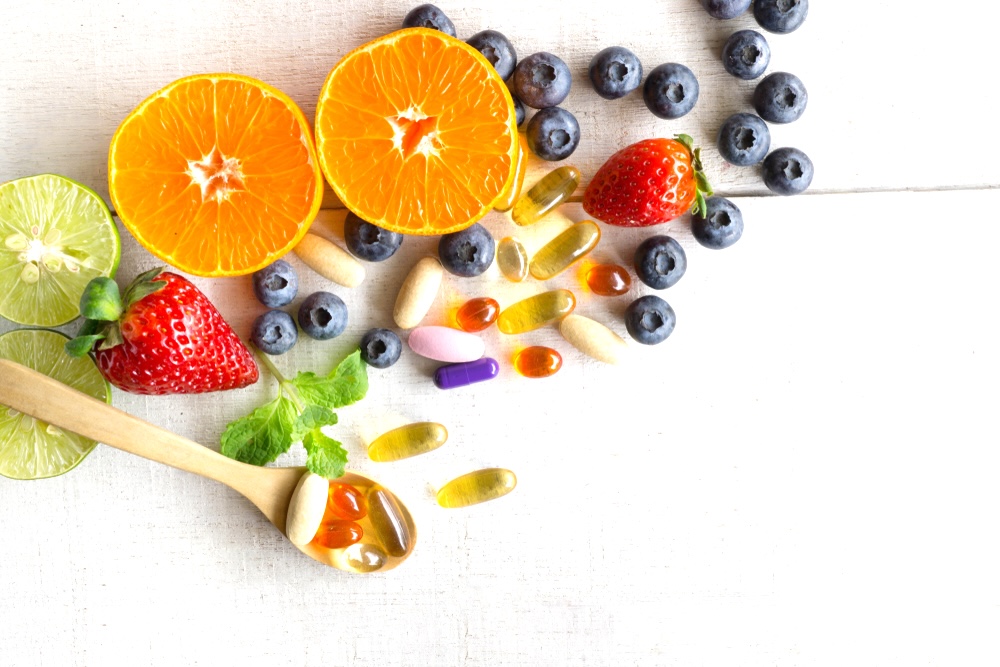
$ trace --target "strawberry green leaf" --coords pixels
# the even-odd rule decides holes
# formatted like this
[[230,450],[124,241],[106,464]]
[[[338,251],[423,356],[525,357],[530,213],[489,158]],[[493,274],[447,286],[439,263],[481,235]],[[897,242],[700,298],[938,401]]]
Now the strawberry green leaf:
[[325,435],[318,428],[309,432],[303,440],[303,445],[307,452],[306,467],[315,474],[331,479],[340,478],[344,473],[347,460],[347,453],[341,443]]
[[80,306],[80,312],[82,316],[90,320],[107,321],[117,321],[123,312],[121,295],[117,284],[113,279],[106,277],[96,277],[88,283],[81,297]]
[[164,281],[156,281],[155,279],[165,271],[165,267],[157,267],[157,268],[147,271],[137,276],[126,290],[124,297],[125,306],[126,310],[147,296],[164,288],[168,284]]
[[75,357],[84,357],[91,351],[96,343],[104,338],[104,334],[96,334],[94,335],[78,336],[66,342],[65,349],[68,354]]
[[283,395],[254,411],[249,415],[230,423],[221,437],[221,453],[242,462],[260,466],[273,461],[281,454],[287,451],[292,443],[291,435],[299,415],[296,406],[289,398]]

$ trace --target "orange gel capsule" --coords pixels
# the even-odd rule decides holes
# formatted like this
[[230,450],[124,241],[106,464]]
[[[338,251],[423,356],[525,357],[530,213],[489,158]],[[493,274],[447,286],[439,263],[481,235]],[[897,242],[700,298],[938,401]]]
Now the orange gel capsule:
[[334,520],[322,523],[313,541],[317,544],[328,549],[339,549],[347,547],[360,541],[363,536],[363,528],[353,521],[341,520]]
[[352,521],[357,521],[365,517],[367,513],[367,508],[364,496],[359,490],[348,484],[337,482],[330,482],[326,509],[323,521],[324,523],[338,519],[344,519]]
[[520,350],[514,357],[514,367],[521,375],[530,378],[543,378],[551,376],[558,372],[562,365],[562,358],[558,351],[548,347],[540,346],[533,346]]
[[491,326],[497,319],[500,310],[498,301],[491,298],[483,297],[469,300],[458,309],[456,316],[457,323],[462,330],[473,333],[482,331]]
[[601,264],[590,268],[586,276],[587,284],[594,293],[603,296],[618,296],[627,293],[631,286],[631,279],[627,270],[623,266],[612,264]]

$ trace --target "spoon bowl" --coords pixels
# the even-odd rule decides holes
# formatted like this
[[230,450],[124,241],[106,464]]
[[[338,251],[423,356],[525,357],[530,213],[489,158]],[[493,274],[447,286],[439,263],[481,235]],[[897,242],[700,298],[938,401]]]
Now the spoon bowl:
[[[306,469],[302,467],[266,468],[241,463],[79,392],[45,375],[8,360],[0,359],[0,404],[47,423],[127,452],[223,483],[250,500],[284,536],[290,500]],[[410,556],[416,535],[413,519],[403,503],[390,491],[373,480],[356,473],[349,472],[337,480],[354,486],[369,498],[369,515],[361,521],[365,534],[360,542],[344,549],[327,549],[314,542],[298,547],[300,551],[326,565],[357,574],[391,570]],[[391,512],[380,511],[383,505],[390,506]]]

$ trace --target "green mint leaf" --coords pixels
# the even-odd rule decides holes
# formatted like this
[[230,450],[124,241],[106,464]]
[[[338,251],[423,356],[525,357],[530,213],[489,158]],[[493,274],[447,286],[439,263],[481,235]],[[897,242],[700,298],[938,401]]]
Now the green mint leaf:
[[335,425],[338,421],[337,415],[325,407],[314,405],[309,405],[296,420],[291,435],[291,441],[296,442],[303,441],[307,434],[311,431],[316,430],[323,426],[331,425]]
[[245,463],[261,466],[273,461],[281,454],[287,451],[292,443],[291,435],[299,415],[295,404],[289,399],[282,395],[273,401],[255,410],[251,414],[229,424],[221,439],[221,452],[225,455]]
[[331,479],[339,478],[344,474],[347,460],[347,452],[339,442],[324,434],[317,428],[307,433],[303,440],[303,445],[307,452],[306,467],[315,474]]
[[332,409],[352,404],[363,398],[368,391],[368,380],[366,367],[360,357],[360,349],[356,351],[343,360],[329,376],[322,377],[310,372],[300,372],[291,382],[301,399],[307,403]]

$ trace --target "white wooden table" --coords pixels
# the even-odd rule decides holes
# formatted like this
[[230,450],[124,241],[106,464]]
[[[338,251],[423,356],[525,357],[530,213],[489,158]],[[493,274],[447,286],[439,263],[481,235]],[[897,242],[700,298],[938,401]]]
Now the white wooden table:
[[[720,665],[988,665],[999,661],[1000,575],[997,407],[1000,325],[996,308],[1000,168],[992,23],[975,8],[903,8],[886,0],[815,2],[801,31],[772,38],[772,69],[796,72],[810,89],[809,109],[798,123],[772,128],[774,144],[802,147],[817,165],[812,189],[796,199],[769,196],[756,169],[727,168],[711,145],[722,118],[748,107],[752,85],[725,75],[717,57],[730,31],[755,25],[751,16],[724,23],[708,18],[696,0],[620,0],[612,4],[508,2],[442,3],[464,38],[489,26],[510,35],[521,56],[545,49],[564,57],[574,72],[574,89],[564,105],[580,119],[584,140],[571,161],[589,176],[611,152],[637,139],[685,131],[706,147],[706,165],[719,192],[735,197],[747,221],[743,240],[721,253],[694,244],[686,217],[661,230],[607,230],[596,257],[626,263],[640,238],[667,231],[688,249],[689,273],[663,295],[679,314],[676,333],[661,347],[638,349],[633,364],[615,369],[584,359],[550,329],[512,341],[487,332],[487,348],[504,362],[503,377],[492,383],[443,394],[429,383],[434,365],[407,354],[390,372],[372,372],[371,391],[363,402],[342,412],[336,433],[351,451],[351,467],[385,482],[409,504],[421,531],[412,560],[394,572],[357,578],[320,566],[295,551],[242,497],[219,485],[103,447],[66,477],[29,483],[0,480],[0,664],[7,665]],[[260,78],[288,92],[311,118],[324,75],[346,51],[395,27],[412,4],[387,0],[158,2],[0,0],[0,181],[41,172],[63,173],[106,193],[106,147],[119,121],[145,96],[178,77],[196,72],[235,71]],[[701,99],[692,115],[678,121],[659,121],[646,111],[638,92],[615,104],[596,97],[584,77],[591,54],[614,43],[633,48],[648,69],[667,60],[687,63],[701,79]],[[402,275],[435,241],[411,238],[393,260],[370,268],[368,281],[354,292],[336,288],[352,309],[348,331],[332,343],[305,341],[278,362],[285,370],[327,370],[372,326],[386,326]],[[208,397],[113,397],[116,406],[215,448],[225,424],[273,394],[267,377],[250,389]],[[373,464],[363,455],[362,434],[394,418],[441,421],[453,438],[434,454],[394,464]],[[431,489],[457,474],[489,464],[510,467],[520,476],[517,491],[501,501],[455,512],[436,507]],[[243,335],[260,310],[245,279],[196,280]],[[552,379],[528,382],[506,363],[517,342],[560,348],[567,365]],[[495,293],[504,303],[538,287],[505,285],[494,269],[478,279],[448,281],[432,320],[466,297]],[[609,300],[580,294],[579,312],[609,323],[624,336],[621,315],[630,299],[650,291],[639,284],[628,297]],[[123,235],[122,280],[151,265],[151,257]],[[331,196],[314,229],[336,241],[343,212]],[[328,285],[300,264],[303,296]],[[502,215],[485,221],[495,235],[510,229]],[[553,282],[578,288],[575,274]],[[301,464],[301,450],[280,461]]]

